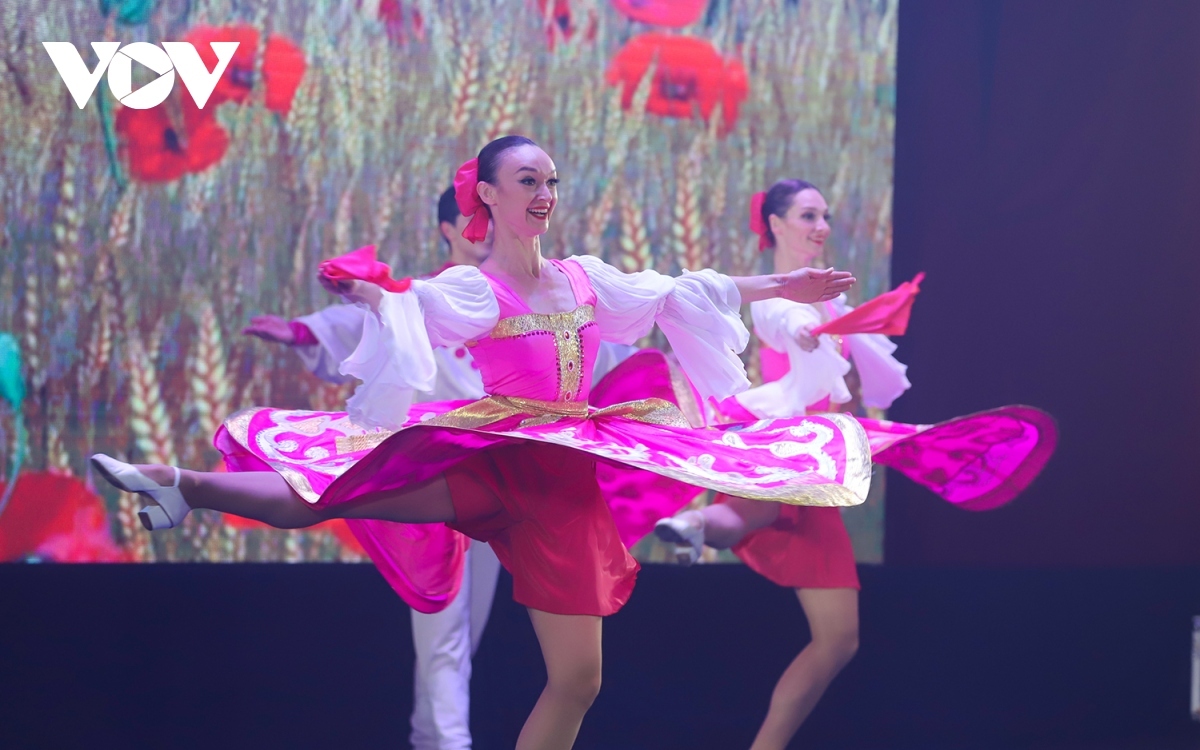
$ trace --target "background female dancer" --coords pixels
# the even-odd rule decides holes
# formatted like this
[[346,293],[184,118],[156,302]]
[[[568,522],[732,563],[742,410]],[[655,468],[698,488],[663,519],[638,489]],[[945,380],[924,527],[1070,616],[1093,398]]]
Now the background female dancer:
[[[831,682],[856,653],[858,645],[858,580],[853,550],[838,508],[784,506],[721,495],[713,505],[660,521],[655,532],[665,541],[676,543],[682,562],[694,562],[704,544],[720,549],[731,548],[755,570],[777,584],[795,589],[813,638],[787,668],[776,685],[766,717],[752,745],[753,750],[784,749]],[[763,381],[773,382],[788,372],[787,350],[797,347],[806,354],[822,353],[812,358],[819,367],[792,373],[805,383],[785,390],[792,416],[808,414],[807,404],[827,407],[832,397],[843,403],[851,399],[842,377],[849,369],[829,360],[835,345],[826,335],[821,342],[807,332],[821,322],[825,314],[820,306],[779,300],[751,303],[756,335],[761,339]],[[777,182],[752,209],[751,226],[764,226],[760,247],[773,248],[774,272],[783,274],[819,261],[830,232],[828,205],[816,187],[796,179]],[[758,418],[743,406],[733,421],[751,421]],[[752,389],[741,394],[757,405],[762,397]],[[821,376],[833,366],[837,381]],[[752,213],[761,211],[758,224]],[[774,404],[776,412],[785,404]]]
[[[92,459],[97,471],[121,490],[141,492],[156,503],[142,510],[143,522],[155,528],[174,526],[194,506],[240,515],[283,528],[297,528],[337,516],[359,524],[448,523],[472,537],[488,541],[514,577],[514,599],[528,607],[546,664],[548,682],[517,740],[517,748],[569,748],[600,686],[601,617],[619,610],[631,593],[638,567],[621,543],[594,478],[597,456],[629,471],[649,471],[692,485],[760,499],[802,504],[849,505],[861,502],[869,482],[869,451],[861,425],[841,415],[771,422],[750,433],[691,429],[676,407],[657,398],[591,411],[586,406],[599,338],[631,344],[658,324],[671,342],[682,366],[704,397],[723,398],[748,386],[737,355],[749,339],[738,312],[741,302],[780,297],[805,303],[833,299],[854,283],[850,274],[801,268],[787,274],[734,278],[703,270],[674,279],[651,272],[626,275],[589,256],[559,261],[543,260],[539,247],[557,202],[557,172],[549,156],[525,137],[509,136],[490,143],[460,170],[455,182],[460,209],[473,217],[463,234],[472,240],[485,237],[489,216],[495,227],[494,252],[481,269],[454,268],[398,294],[355,283],[348,294],[371,307],[359,346],[340,368],[363,381],[343,414],[266,409],[247,410],[229,418],[215,440],[233,474],[186,471],[159,465],[132,466],[99,454]],[[428,390],[433,370],[432,345],[471,345],[489,397],[466,405],[410,404],[414,390]],[[377,565],[388,566],[405,550],[367,547]]]
[[[858,650],[858,580],[852,544],[838,508],[786,506],[721,495],[713,505],[660,520],[654,530],[662,540],[676,544],[677,559],[688,565],[696,560],[703,545],[733,550],[749,567],[778,585],[795,589],[813,637],[781,675],[751,750],[784,749],[827,688]],[[713,404],[720,422],[750,423],[760,419],[827,412],[854,399],[844,377],[856,368],[858,397],[864,406],[886,408],[910,387],[905,366],[891,356],[896,347],[882,334],[812,335],[812,329],[851,310],[841,297],[814,305],[776,299],[750,303],[756,336],[760,337],[763,385]],[[1029,407],[1006,407],[928,427],[864,420],[875,458],[896,467],[953,501],[957,492],[990,507],[1008,501],[1032,481],[1054,449],[1055,433],[1049,416]],[[760,237],[760,249],[772,248],[776,274],[819,263],[831,230],[828,205],[816,186],[801,180],[781,180],[751,201],[751,227]],[[989,472],[959,471],[951,483],[923,482],[922,470],[936,464],[950,443],[957,452],[980,460],[994,446],[1010,459],[981,462],[992,466]],[[996,435],[996,421],[1020,422],[1019,430]],[[958,441],[964,434],[977,438],[964,448]],[[1037,428],[1033,444],[1025,439]]]

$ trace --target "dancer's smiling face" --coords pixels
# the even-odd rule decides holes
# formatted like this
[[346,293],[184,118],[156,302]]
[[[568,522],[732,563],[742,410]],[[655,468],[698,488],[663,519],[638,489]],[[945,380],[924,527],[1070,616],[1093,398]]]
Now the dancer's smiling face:
[[542,235],[548,230],[551,216],[557,203],[557,191],[558,179],[554,162],[539,146],[526,144],[503,151],[498,160],[494,183],[480,182],[478,188],[481,199],[489,206],[495,227],[513,232],[520,237],[532,237]]
[[823,255],[825,243],[831,233],[829,208],[823,196],[817,189],[803,189],[796,193],[790,206],[784,216],[770,215],[769,220],[772,233],[779,248],[789,252],[796,253],[805,264],[809,263]]

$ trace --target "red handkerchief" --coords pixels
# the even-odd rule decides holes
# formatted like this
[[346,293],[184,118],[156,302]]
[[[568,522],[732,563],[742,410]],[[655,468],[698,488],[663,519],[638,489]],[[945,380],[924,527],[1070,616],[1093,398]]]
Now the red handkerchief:
[[405,292],[411,287],[411,278],[395,279],[391,275],[391,270],[388,264],[376,260],[376,250],[374,245],[369,245],[337,257],[323,261],[319,265],[320,272],[328,278],[336,281],[349,280],[360,280],[373,283],[390,292]]
[[880,334],[892,336],[903,335],[906,331],[913,303],[925,274],[921,272],[911,281],[902,283],[898,287],[867,302],[848,313],[813,329],[812,335],[829,334],[841,335],[858,334]]

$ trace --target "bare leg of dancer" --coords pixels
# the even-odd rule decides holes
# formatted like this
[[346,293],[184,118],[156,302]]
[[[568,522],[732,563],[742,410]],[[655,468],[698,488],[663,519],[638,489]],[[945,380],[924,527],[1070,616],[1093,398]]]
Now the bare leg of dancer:
[[[249,472],[229,473],[180,470],[180,489],[191,508],[204,508],[254,519],[278,528],[303,528],[330,518],[366,518],[411,523],[433,523],[453,521],[455,516],[448,486],[443,476],[439,475],[425,483],[397,493],[363,500],[346,506],[315,510],[294,492],[283,478],[275,472]],[[161,465],[137,465],[137,469],[154,481],[168,485],[173,481],[173,468]]]
[[750,750],[784,750],[834,678],[856,653],[858,646],[858,592],[853,589],[797,589],[797,594],[810,626],[812,639],[787,668],[774,689],[768,713]]
[[[365,518],[411,523],[432,523],[454,521],[455,515],[448,485],[443,475],[403,492],[365,499],[348,506],[317,512],[291,490],[285,479],[273,472],[216,473],[181,470],[179,487],[188,505],[252,518],[280,528],[302,528],[332,517]],[[521,731],[516,750],[568,750],[573,745],[583,719],[600,689],[602,618],[595,616],[566,616],[530,609],[530,616],[541,647],[548,677],[547,685]],[[169,485],[175,477],[173,468],[159,465],[140,465],[135,468],[160,485]]]
[[516,746],[517,750],[565,750],[572,747],[584,717],[598,693],[601,685],[601,646],[602,618],[595,616],[556,615],[530,608],[530,616],[542,650],[548,677],[547,684],[523,728]]

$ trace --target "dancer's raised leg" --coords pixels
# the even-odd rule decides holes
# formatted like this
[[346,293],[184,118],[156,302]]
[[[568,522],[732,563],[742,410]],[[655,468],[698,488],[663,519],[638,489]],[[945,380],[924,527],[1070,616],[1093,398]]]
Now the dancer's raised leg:
[[787,668],[777,683],[772,695],[769,711],[752,746],[752,750],[783,750],[812,710],[834,678],[856,653],[858,646],[858,593],[854,588],[837,589],[797,589],[797,594],[809,622],[812,639]]
[[[297,495],[280,475],[274,472],[204,472],[180,470],[178,488],[189,508],[204,508],[254,519],[278,528],[303,528],[331,518],[361,518],[413,523],[433,523],[453,521],[455,517],[448,486],[443,476],[439,475],[424,483],[393,493],[379,493],[351,503],[315,509]],[[175,480],[175,467],[161,465],[132,465],[145,478],[169,488]],[[115,463],[105,458],[108,464],[93,463],[107,480]]]
[[602,618],[594,616],[552,614],[530,608],[530,616],[541,647],[548,677],[546,686],[522,729],[516,746],[517,750],[566,750],[572,747],[584,717],[598,693],[601,685],[601,646]]

